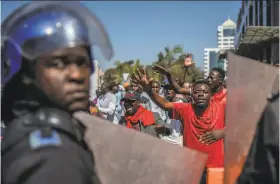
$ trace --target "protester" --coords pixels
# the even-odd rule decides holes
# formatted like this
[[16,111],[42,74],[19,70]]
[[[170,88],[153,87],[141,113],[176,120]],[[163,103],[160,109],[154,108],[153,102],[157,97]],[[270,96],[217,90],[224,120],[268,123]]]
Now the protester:
[[[162,109],[156,104],[151,100],[150,101],[151,107],[151,111],[153,112],[157,112],[160,116],[161,119],[166,122],[167,118],[165,111]],[[157,81],[153,81],[152,84],[152,91],[160,95],[159,93],[160,91],[161,86],[159,82]],[[144,92],[143,91],[143,96],[147,98],[148,99],[150,99],[150,97]]]
[[[212,89],[212,95],[213,93],[212,99],[217,102],[220,103],[225,109],[226,103],[226,95],[227,91],[226,90],[223,86],[225,76],[225,72],[220,68],[213,68],[209,74],[208,78],[207,78]],[[177,83],[175,79],[168,70],[163,67],[158,65],[154,65],[153,68],[153,69],[162,74],[166,75],[170,83],[174,89],[176,93],[183,94],[188,96],[192,94],[192,88],[187,89],[182,87]],[[193,63],[190,63],[188,67],[193,65]]]
[[[154,101],[165,110],[174,110],[180,116],[183,121],[184,130],[183,135],[183,145],[185,146],[208,154],[208,159],[206,165],[207,168],[220,168],[224,166],[224,159],[223,142],[225,123],[225,117],[224,108],[218,103],[214,101],[210,100],[211,96],[211,88],[207,80],[202,80],[196,81],[193,85],[193,103],[175,103],[169,102],[157,94],[151,91],[151,82],[147,78],[144,70],[137,70],[137,74],[134,75],[134,79],[138,82]],[[206,183],[206,172],[205,170],[201,183]]]
[[123,97],[125,93],[125,88],[121,85],[119,85],[118,88],[119,89],[117,93],[116,94],[117,101],[116,106],[115,114],[113,122],[115,124],[119,124],[121,117],[124,113],[124,110],[121,104],[121,100]]
[[140,101],[142,106],[148,110],[151,110],[151,101],[148,95],[144,92],[143,91],[142,86],[140,86],[136,83],[132,81],[131,80],[130,87],[129,89],[133,91],[138,91],[136,92],[140,93],[141,97],[141,100]]
[[103,93],[101,89],[99,88],[98,88],[95,93],[96,93],[96,98],[92,101],[89,102],[89,113],[95,116],[99,116],[99,117],[101,116],[98,110],[97,104],[98,104],[100,97],[101,95],[102,97]]
[[[168,142],[176,144],[182,145],[181,135],[183,126],[180,125],[182,124],[179,117],[174,110],[169,110],[167,111],[166,112],[167,116],[167,120],[166,122],[170,124],[172,129],[172,133],[171,135],[162,137],[162,139]],[[170,102],[179,103],[187,103],[184,98],[178,97],[179,96],[175,94],[175,91],[174,91],[169,83],[164,83],[166,84],[162,85],[165,92],[165,99]]]
[[93,105],[96,106],[98,102],[98,98],[102,95],[102,90],[99,88],[98,88],[95,93],[96,93],[96,97],[92,102]]
[[[153,69],[157,72],[161,74],[166,76],[170,85],[171,85],[174,90],[176,94],[191,95],[191,88],[184,88],[179,85],[179,79],[175,78],[177,77],[172,76],[170,71],[167,69],[161,66],[156,64],[157,65],[153,65]],[[192,64],[189,65],[189,66],[185,66],[187,67],[191,66]],[[182,81],[181,83],[183,83]]]
[[142,106],[140,102],[141,98],[140,94],[136,91],[130,91],[128,92],[127,92],[122,100],[124,104],[125,109],[125,113],[126,127],[134,129],[138,131],[146,133],[153,136],[157,136],[160,134],[170,134],[170,131],[165,124],[161,119],[158,114],[159,113],[154,113],[148,110],[143,107]]
[[225,79],[223,83],[223,88],[226,89],[227,89],[227,80]]
[[6,184],[16,183],[21,184],[25,183],[32,184],[67,184],[99,184],[100,182],[96,174],[95,170],[93,153],[89,149],[83,139],[86,128],[71,115],[78,111],[88,112],[88,106],[90,83],[90,75],[93,71],[91,50],[93,40],[109,60],[112,56],[112,47],[102,25],[89,9],[76,2],[66,2],[50,1],[40,2],[32,1],[17,9],[1,23],[1,36],[2,42],[1,49],[2,75],[1,79],[4,86],[1,104],[1,119],[7,125],[2,143],[1,154],[2,158],[1,183]]
[[223,69],[219,68],[212,68],[207,79],[209,80],[209,83],[212,89],[212,95],[213,93],[212,99],[217,102],[221,103],[224,107],[225,109],[226,103],[226,98],[227,90],[222,86],[224,85],[225,73]]
[[100,99],[98,104],[97,105],[98,109],[101,113],[102,118],[109,120],[111,122],[116,123],[114,120],[115,115],[116,111],[117,100],[116,93],[118,92],[119,88],[119,83],[114,81],[108,84],[108,92]]
[[130,83],[129,82],[125,82],[123,85],[123,86],[125,90],[125,92],[128,92],[130,89]]
[[269,102],[264,111],[257,126],[256,133],[254,138],[246,161],[243,167],[243,171],[237,181],[237,184],[262,184],[266,183],[273,184],[279,184],[279,87],[278,91],[273,94],[269,97]]

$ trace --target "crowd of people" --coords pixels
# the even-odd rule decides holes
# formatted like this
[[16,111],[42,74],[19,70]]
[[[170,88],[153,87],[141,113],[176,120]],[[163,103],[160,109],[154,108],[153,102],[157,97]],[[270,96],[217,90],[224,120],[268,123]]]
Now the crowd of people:
[[[186,83],[179,85],[175,77],[165,68],[159,65],[153,65],[154,71],[165,76],[166,80],[162,81],[157,81],[147,77],[144,69],[137,69],[137,72],[132,75],[130,80],[122,84],[114,82],[104,84],[96,92],[97,96],[95,100],[90,103],[90,110],[91,114],[104,118],[114,123],[152,135],[171,143],[187,147],[204,152],[208,154],[208,159],[206,167],[222,168],[224,163],[224,146],[223,142],[225,123],[226,91],[225,78],[225,71],[220,68],[213,68],[206,79],[199,79],[191,84]],[[187,71],[195,63],[185,61],[185,67]],[[187,55],[185,60],[192,60],[191,55]]]

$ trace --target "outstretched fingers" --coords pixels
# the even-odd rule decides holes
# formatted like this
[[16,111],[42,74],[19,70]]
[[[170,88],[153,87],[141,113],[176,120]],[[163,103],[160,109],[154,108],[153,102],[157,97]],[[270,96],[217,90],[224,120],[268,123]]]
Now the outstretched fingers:
[[164,67],[157,64],[153,65],[152,69],[156,71],[154,72],[157,73],[165,74],[167,71]]
[[139,69],[139,68],[137,68],[136,73],[140,79],[144,76],[142,74]]
[[140,80],[139,76],[135,73],[133,73],[131,77],[132,81],[135,82],[136,80],[137,84]]
[[144,68],[141,68],[141,73],[145,76],[146,76],[146,72]]

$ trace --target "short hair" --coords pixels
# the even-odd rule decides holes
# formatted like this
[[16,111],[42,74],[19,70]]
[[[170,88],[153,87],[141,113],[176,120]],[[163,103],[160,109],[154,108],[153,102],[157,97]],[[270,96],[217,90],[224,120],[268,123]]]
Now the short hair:
[[160,82],[155,80],[151,82],[153,83],[151,84],[156,83],[160,86]]
[[210,70],[218,72],[223,80],[225,79],[225,71],[222,69],[218,67],[214,67],[216,68],[213,68]]
[[193,89],[196,85],[200,84],[204,84],[208,86],[210,89],[211,87],[208,80],[206,79],[199,79],[195,81],[192,87]]
[[184,54],[184,59],[189,58],[189,57],[193,58],[193,55],[190,53],[186,53],[188,54]]

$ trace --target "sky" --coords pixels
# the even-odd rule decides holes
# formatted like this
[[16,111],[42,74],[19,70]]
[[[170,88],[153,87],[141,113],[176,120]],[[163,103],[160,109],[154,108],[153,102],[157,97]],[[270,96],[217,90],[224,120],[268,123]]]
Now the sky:
[[[196,64],[199,68],[203,66],[204,48],[213,48],[217,47],[217,27],[229,18],[236,22],[239,8],[241,7],[241,1],[106,1],[98,1],[92,2],[83,2],[101,21],[105,27],[110,37],[114,50],[114,56],[110,61],[106,61],[102,56],[100,51],[96,51],[94,57],[99,60],[102,70],[113,67],[115,60],[123,61],[140,59],[142,64],[147,65],[157,60],[157,54],[167,46],[173,47],[178,44],[183,46],[185,52],[193,53]],[[26,2],[22,1],[2,1],[1,10],[1,22],[13,11]]]

